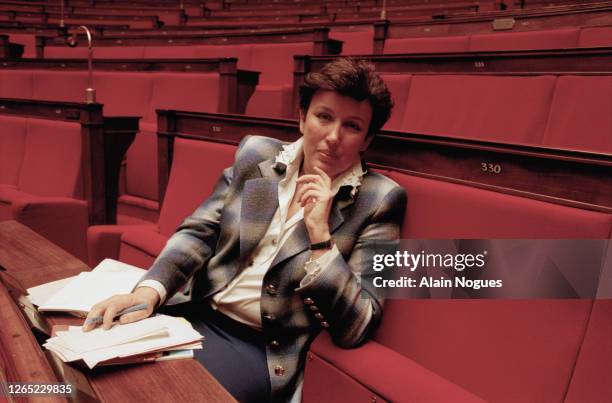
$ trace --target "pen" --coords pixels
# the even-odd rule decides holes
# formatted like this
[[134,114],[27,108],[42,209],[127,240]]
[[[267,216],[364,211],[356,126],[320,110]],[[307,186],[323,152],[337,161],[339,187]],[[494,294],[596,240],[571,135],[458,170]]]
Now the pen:
[[[125,314],[141,310],[147,309],[148,305],[146,303],[142,303],[124,309],[116,314],[114,318],[113,317],[113,321],[117,318]],[[86,324],[91,324],[89,323],[97,324],[101,324],[103,321],[103,316],[97,316],[86,320]]]

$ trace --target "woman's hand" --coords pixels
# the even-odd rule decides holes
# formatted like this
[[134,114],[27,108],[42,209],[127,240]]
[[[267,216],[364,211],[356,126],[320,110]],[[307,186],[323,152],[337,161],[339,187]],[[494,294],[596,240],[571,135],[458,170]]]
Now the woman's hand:
[[317,243],[329,240],[331,236],[329,230],[329,217],[334,196],[331,190],[331,180],[327,174],[318,167],[313,167],[317,174],[311,174],[303,175],[297,179],[298,188],[297,199],[302,207],[304,207],[304,220],[309,236],[311,243]]
[[124,314],[119,319],[120,324],[126,324],[147,318],[152,314],[160,299],[159,294],[152,288],[143,286],[136,289],[130,294],[122,294],[113,296],[94,305],[88,315],[83,326],[83,331],[88,332],[96,327],[101,323],[92,321],[94,317],[103,316],[103,329],[107,330],[112,327],[113,320],[118,312],[130,307],[141,304],[146,304],[148,308],[141,310]]

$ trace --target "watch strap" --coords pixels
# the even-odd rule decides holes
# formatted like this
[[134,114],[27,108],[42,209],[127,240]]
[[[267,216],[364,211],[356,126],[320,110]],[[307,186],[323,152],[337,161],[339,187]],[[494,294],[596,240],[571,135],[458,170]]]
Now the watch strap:
[[332,239],[331,238],[326,241],[321,242],[313,244],[310,245],[310,250],[316,250],[331,249],[333,245]]

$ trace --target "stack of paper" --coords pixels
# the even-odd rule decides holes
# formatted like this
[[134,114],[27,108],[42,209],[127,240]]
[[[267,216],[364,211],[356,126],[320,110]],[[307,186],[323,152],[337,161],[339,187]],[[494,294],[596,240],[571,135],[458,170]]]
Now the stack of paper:
[[202,336],[184,319],[163,315],[159,315],[133,323],[115,326],[108,330],[97,328],[89,332],[83,332],[81,327],[71,327],[66,331],[58,331],[55,336],[48,339],[44,346],[53,352],[64,362],[83,360],[88,367],[92,368],[97,365],[114,364],[130,362],[149,361],[157,359],[168,359],[164,356],[164,352],[174,352],[175,358],[193,357],[193,350],[202,348]]

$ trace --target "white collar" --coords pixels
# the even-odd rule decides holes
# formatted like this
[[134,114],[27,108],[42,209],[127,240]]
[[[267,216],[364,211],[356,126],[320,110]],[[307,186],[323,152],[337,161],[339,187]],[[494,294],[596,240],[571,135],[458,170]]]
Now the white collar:
[[[281,146],[283,148],[275,158],[275,163],[285,164],[287,177],[290,177],[293,172],[299,169],[301,163],[303,158],[303,137],[300,137],[298,140],[292,143]],[[353,198],[362,182],[362,178],[367,173],[362,168],[361,161],[357,161],[353,166],[334,179],[332,183],[332,193],[336,194],[341,187],[348,186],[352,188],[350,193]]]

